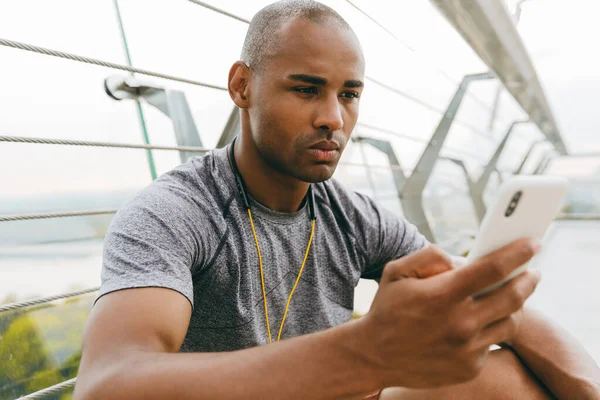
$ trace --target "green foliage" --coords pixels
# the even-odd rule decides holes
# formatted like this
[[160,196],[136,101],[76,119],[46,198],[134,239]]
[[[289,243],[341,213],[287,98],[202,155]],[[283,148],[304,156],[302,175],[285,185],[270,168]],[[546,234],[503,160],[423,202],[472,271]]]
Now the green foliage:
[[[84,326],[93,300],[92,296],[86,295],[60,303],[42,306],[0,314],[0,399],[14,399],[20,396],[37,391],[72,378],[76,376],[81,355],[81,342]],[[73,398],[70,390],[47,398],[58,400],[65,400]]]

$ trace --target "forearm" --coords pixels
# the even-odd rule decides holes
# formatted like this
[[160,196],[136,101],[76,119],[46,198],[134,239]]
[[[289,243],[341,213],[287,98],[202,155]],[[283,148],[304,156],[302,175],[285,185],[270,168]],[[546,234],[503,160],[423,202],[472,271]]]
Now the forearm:
[[525,308],[522,322],[517,336],[511,346],[516,353],[538,378],[560,399],[600,399],[600,370],[592,358],[578,342],[567,332],[553,323],[538,312],[529,308]]
[[334,398],[339,399],[360,398],[370,392],[377,390],[380,384],[363,359],[355,327],[356,321],[332,329],[272,344],[239,351],[223,353],[153,353],[136,350],[121,355],[122,361],[114,363],[112,367],[104,369],[102,373],[78,382],[77,399],[163,399],[167,398],[224,399],[263,399],[267,398],[304,399]]

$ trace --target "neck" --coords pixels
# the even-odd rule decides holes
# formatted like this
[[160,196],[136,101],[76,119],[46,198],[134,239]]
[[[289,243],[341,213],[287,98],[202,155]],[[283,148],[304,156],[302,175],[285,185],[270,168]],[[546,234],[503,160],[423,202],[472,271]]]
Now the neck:
[[235,142],[234,154],[237,166],[245,184],[247,192],[257,201],[263,205],[275,211],[284,212],[294,212],[299,209],[303,199],[306,195],[310,184],[291,177],[280,172],[268,165],[254,144],[252,140],[244,140],[244,135],[240,134]]

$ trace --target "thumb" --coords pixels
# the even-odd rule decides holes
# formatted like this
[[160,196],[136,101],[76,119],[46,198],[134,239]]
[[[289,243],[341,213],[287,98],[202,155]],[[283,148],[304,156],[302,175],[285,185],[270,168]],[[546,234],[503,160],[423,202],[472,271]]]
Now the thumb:
[[424,279],[453,269],[453,260],[444,252],[435,246],[432,245],[412,254],[390,262],[385,267],[384,272],[382,277],[382,281],[387,282],[391,282],[407,278],[411,278]]

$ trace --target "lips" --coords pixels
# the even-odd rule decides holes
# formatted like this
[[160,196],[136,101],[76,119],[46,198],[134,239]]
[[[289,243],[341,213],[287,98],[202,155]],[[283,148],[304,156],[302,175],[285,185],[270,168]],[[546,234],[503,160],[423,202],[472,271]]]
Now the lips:
[[309,148],[309,152],[314,160],[318,162],[330,162],[336,159],[339,155],[339,145],[334,141],[321,141],[314,145]]
[[310,147],[311,149],[328,150],[339,150],[339,145],[334,141],[322,141]]

